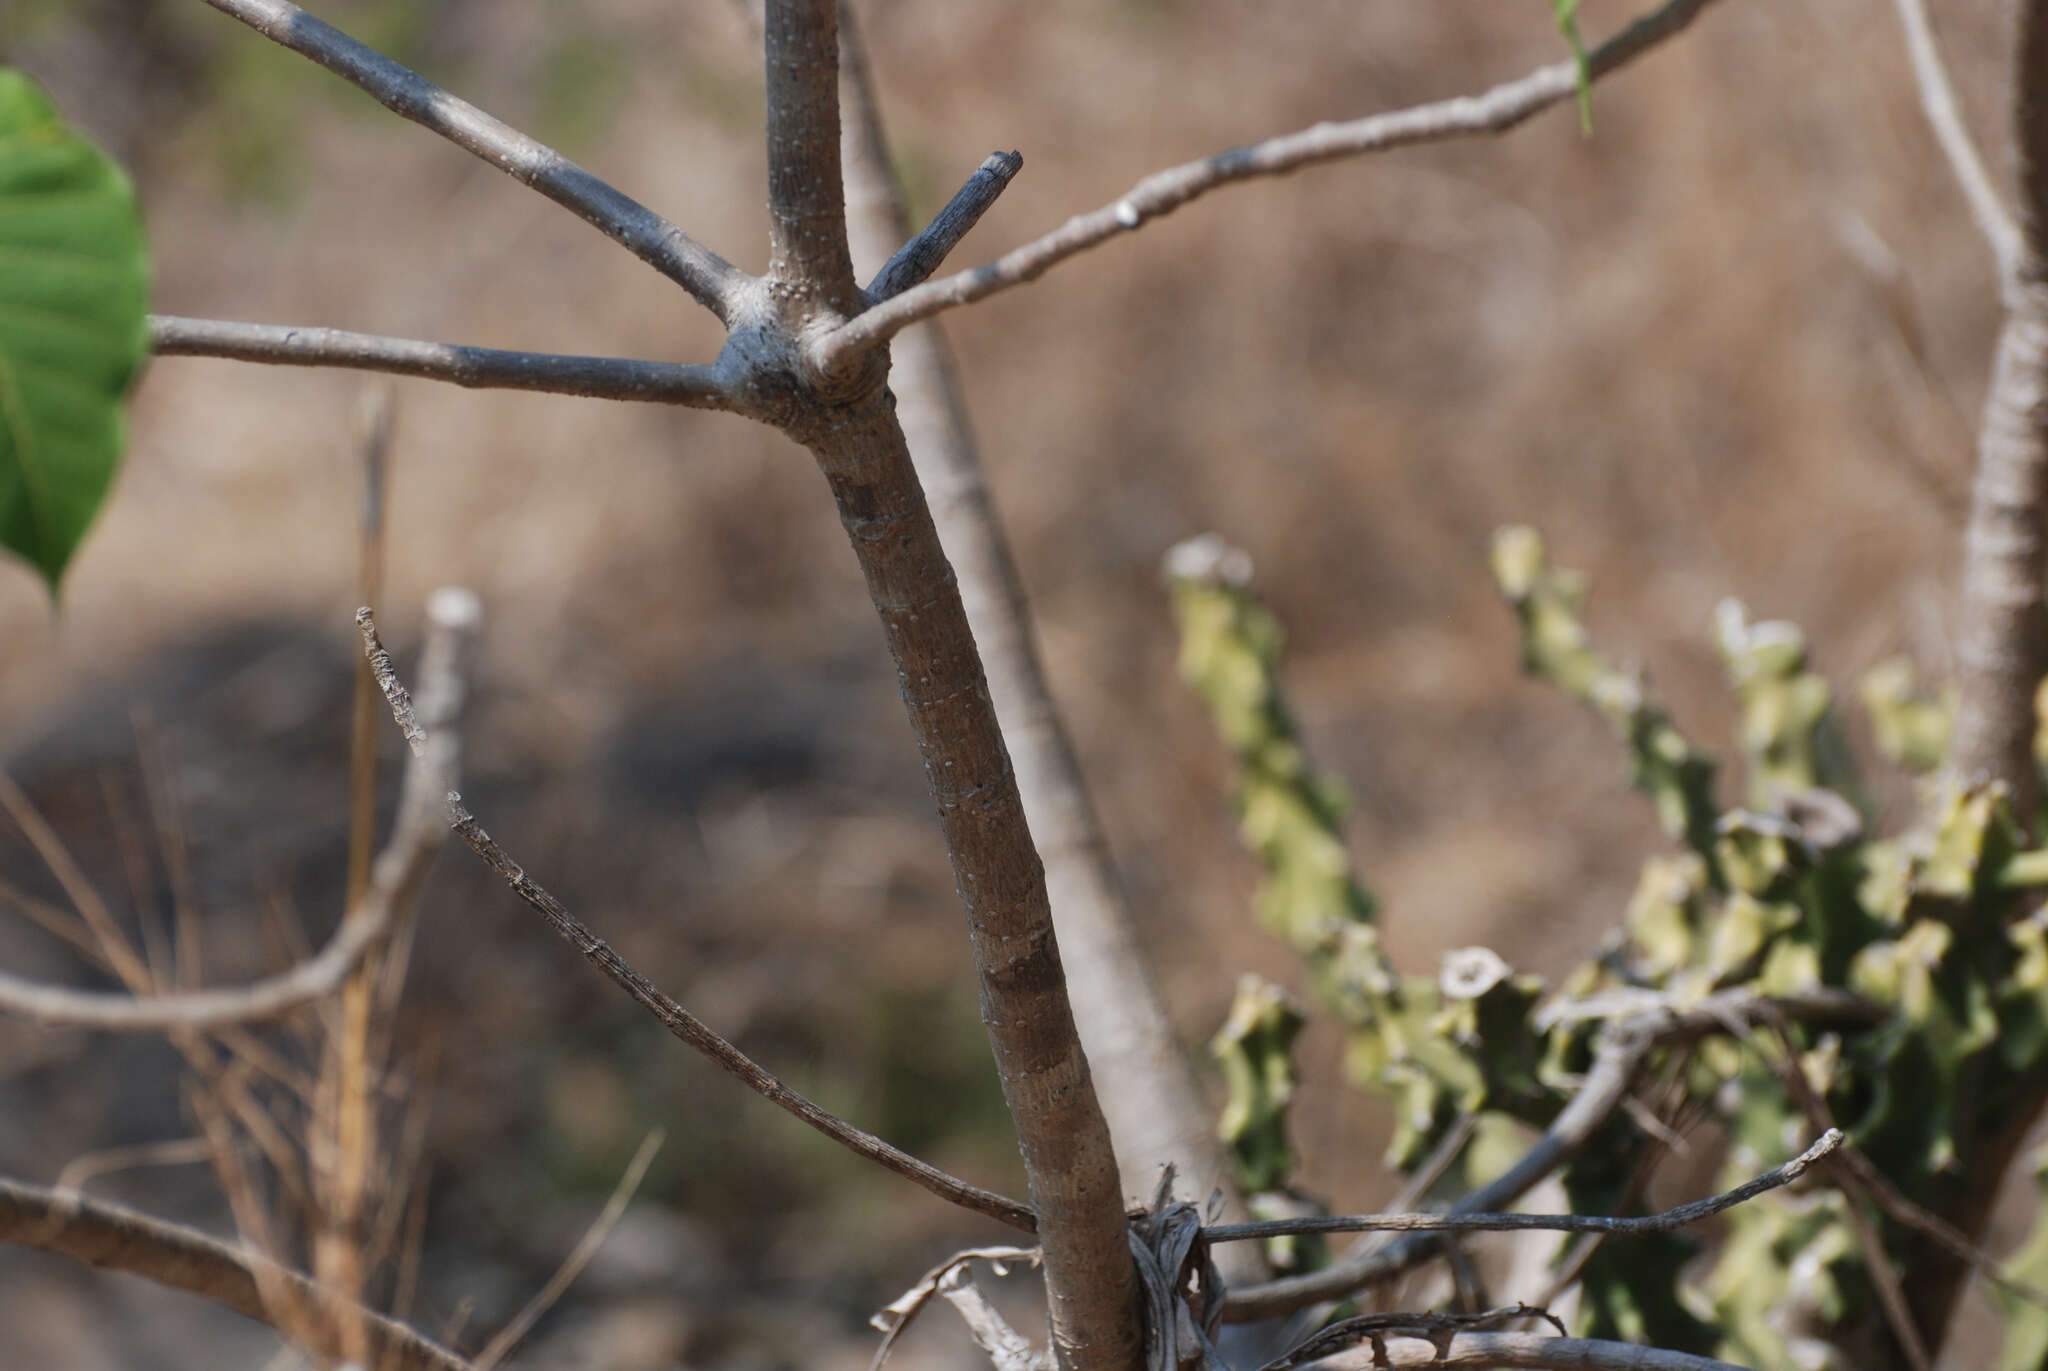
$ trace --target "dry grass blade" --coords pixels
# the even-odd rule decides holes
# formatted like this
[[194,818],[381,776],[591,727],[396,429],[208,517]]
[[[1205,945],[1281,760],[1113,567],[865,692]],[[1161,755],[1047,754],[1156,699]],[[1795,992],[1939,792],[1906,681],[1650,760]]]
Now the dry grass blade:
[[661,1129],[650,1132],[636,1151],[606,1205],[567,1259],[544,1286],[473,1360],[476,1371],[491,1371],[518,1343],[546,1311],[562,1296],[611,1232],[635,1194],[665,1137]]

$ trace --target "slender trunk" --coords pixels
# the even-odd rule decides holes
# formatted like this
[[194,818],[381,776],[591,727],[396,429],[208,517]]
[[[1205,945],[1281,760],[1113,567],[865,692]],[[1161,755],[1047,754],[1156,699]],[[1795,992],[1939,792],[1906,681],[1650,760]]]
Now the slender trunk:
[[[1247,1217],[1224,1148],[1153,978],[1102,829],[1042,668],[1021,580],[991,499],[949,347],[935,322],[910,327],[894,340],[890,379],[900,418],[938,532],[955,569],[1046,877],[1078,1027],[1101,1093],[1128,1199],[1146,1200],[1162,1166],[1174,1167],[1179,1192],[1201,1203],[1220,1191],[1229,1223]],[[842,3],[840,25],[843,139],[849,227],[856,256],[879,265],[913,233],[892,175],[869,67],[847,7]],[[1214,1254],[1226,1280],[1234,1284],[1271,1276],[1256,1243],[1222,1247]]]
[[[2019,245],[2001,285],[2006,310],[1982,423],[1965,552],[1964,598],[1959,646],[1961,692],[1951,766],[1961,778],[1988,775],[2008,784],[2023,822],[2032,825],[2040,795],[2033,745],[2036,732],[2035,694],[2048,670],[2048,434],[2048,0],[2017,0],[2011,35],[2010,107]],[[1946,1217],[1979,1242],[1991,1218],[1997,1190],[2048,1096],[2048,1083],[2040,1083],[2023,1098],[1999,1100],[2000,1122],[1968,1141],[1956,1173],[1965,1183]],[[1941,1245],[1922,1240],[1924,1259],[1915,1261],[1907,1298],[1929,1347],[1940,1348],[1972,1269]]]
[[2038,791],[2032,745],[2035,728],[2034,694],[2048,666],[2043,590],[2048,578],[2048,423],[2048,287],[2035,280],[2008,289],[2008,313],[1999,338],[1992,384],[1986,399],[1965,549],[1964,601],[1959,646],[1961,701],[1952,764],[1963,779],[1984,775],[2003,781],[2010,788],[2017,813],[2030,823]]
[[833,414],[832,422],[801,434],[825,473],[898,667],[901,690],[944,830],[980,976],[982,1012],[1024,1160],[1044,1251],[1054,1345],[1063,1366],[1118,1371],[1136,1367],[1142,1350],[1136,1291],[1116,1162],[1074,1023],[1041,867],[963,606],[886,391]]

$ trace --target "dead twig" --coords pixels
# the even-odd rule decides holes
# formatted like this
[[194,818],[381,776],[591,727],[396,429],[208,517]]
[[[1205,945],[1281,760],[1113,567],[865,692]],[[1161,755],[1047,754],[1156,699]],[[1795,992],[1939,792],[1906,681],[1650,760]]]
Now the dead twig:
[[[1030,1207],[955,1178],[837,1117],[787,1086],[659,990],[538,883],[488,834],[455,794],[449,794],[446,811],[458,836],[587,960],[656,1017],[671,1034],[691,1046],[754,1091],[841,1145],[955,1204],[1027,1232],[1035,1231],[1036,1221]],[[410,697],[377,633],[374,615],[366,606],[356,616],[366,652],[395,719],[415,752],[429,745],[432,737],[421,722]]]
[[1643,1235],[1670,1232],[1702,1220],[1798,1180],[1813,1163],[1833,1153],[1845,1140],[1839,1128],[1830,1128],[1796,1158],[1729,1191],[1651,1215],[1631,1217],[1589,1215],[1464,1212],[1311,1217],[1215,1226],[1204,1229],[1204,1237],[1212,1243],[1263,1239],[1288,1235],[1348,1232],[1452,1232],[1537,1230],[1625,1235]]

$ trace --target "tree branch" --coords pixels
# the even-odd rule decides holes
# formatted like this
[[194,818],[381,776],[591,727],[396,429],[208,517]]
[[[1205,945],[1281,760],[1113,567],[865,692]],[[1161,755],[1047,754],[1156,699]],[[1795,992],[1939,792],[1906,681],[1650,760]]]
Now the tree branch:
[[522,352],[373,335],[328,328],[257,324],[164,316],[150,316],[151,350],[160,356],[203,356],[266,364],[349,368],[441,381],[471,389],[513,389],[608,399],[657,402],[719,411],[733,407],[726,383],[718,368],[629,359]]
[[186,1031],[275,1018],[337,990],[352,968],[385,937],[398,913],[413,904],[447,832],[442,817],[445,798],[459,781],[461,708],[467,691],[466,658],[480,617],[475,597],[466,590],[444,588],[431,596],[421,711],[432,723],[436,743],[415,756],[406,769],[399,812],[390,841],[373,866],[368,889],[318,954],[282,973],[244,987],[154,995],[82,991],[43,985],[0,972],[0,1009],[46,1024],[120,1031]]
[[[1601,1035],[1593,1062],[1580,1087],[1543,1134],[1511,1168],[1450,1207],[1450,1216],[1502,1211],[1578,1153],[1619,1108],[1642,1065],[1654,1050],[1723,1031],[1732,1026],[1773,1022],[1775,1015],[1802,1022],[1867,1025],[1882,1018],[1885,1011],[1854,996],[1825,990],[1795,997],[1763,997],[1744,990],[1720,993],[1685,1011],[1659,1007],[1614,1023]],[[1368,1285],[1392,1277],[1437,1253],[1444,1239],[1436,1233],[1414,1233],[1307,1274],[1227,1292],[1223,1312],[1225,1322],[1242,1322],[1277,1316],[1329,1300],[1342,1299]]]
[[[447,795],[446,811],[456,832],[530,906],[591,963],[651,1013],[671,1033],[774,1104],[845,1147],[953,1203],[1027,1232],[1036,1231],[1033,1211],[1011,1199],[965,1183],[841,1119],[791,1089],[653,985],[525,872],[467,811],[458,795]],[[428,745],[430,737],[378,636],[373,613],[366,607],[356,615],[365,651],[396,722],[415,753]]]
[[2010,279],[2016,270],[2021,250],[2020,230],[1996,190],[1963,119],[1956,93],[1933,31],[1924,0],[1895,0],[1922,106],[1931,129],[1960,186],[1972,214],[1993,251],[2001,281]]
[[[1115,203],[1073,218],[1056,230],[989,263],[909,290],[843,324],[817,344],[818,366],[828,372],[837,370],[849,356],[873,347],[914,322],[1030,281],[1064,260],[1169,213],[1203,194],[1239,181],[1284,174],[1324,162],[1420,143],[1505,132],[1550,106],[1572,99],[1578,89],[1579,67],[1568,59],[1476,96],[1459,97],[1342,123],[1327,123],[1190,162],[1146,177]],[[1605,76],[1689,25],[1712,0],[1671,0],[1588,53],[1590,79]]]
[[[901,424],[940,539],[954,569],[1045,876],[1077,1026],[1094,1073],[1129,1199],[1138,1199],[1167,1165],[1196,1199],[1223,1193],[1226,1218],[1248,1218],[1214,1122],[1155,983],[1102,828],[1041,664],[1023,583],[995,510],[947,342],[936,322],[911,328],[894,340],[890,379]],[[842,4],[840,38],[843,144],[849,226],[857,256],[877,261],[909,235],[908,217],[889,167],[886,139],[858,25],[849,7]],[[1239,1246],[1218,1254],[1224,1278],[1232,1284],[1251,1284],[1271,1276],[1259,1249]],[[996,154],[974,179],[992,181]],[[870,293],[891,275],[885,266]]]
[[751,278],[662,217],[543,144],[443,90],[411,70],[364,45],[285,0],[205,0],[208,4],[361,88],[392,111],[431,130],[578,215],[682,287],[723,321],[730,322],[737,298]]
[[771,220],[771,280],[786,284],[814,308],[822,307],[843,318],[857,313],[864,303],[854,277],[848,245],[840,163],[836,0],[768,0],[764,15],[767,110],[768,185]]
[[[287,1309],[322,1307],[332,1296],[306,1276],[197,1231],[77,1194],[0,1179],[0,1241],[64,1255],[99,1268],[140,1276],[163,1286],[203,1297],[275,1328],[275,1314],[265,1301],[258,1285],[272,1283],[288,1293]],[[374,1365],[394,1371],[468,1371],[468,1362],[401,1323],[366,1310],[360,1312],[369,1336]]]
[[[998,198],[1023,165],[1021,152],[993,152],[924,229],[902,245],[875,275],[866,293],[879,303],[927,280]],[[846,77],[848,116],[855,125],[874,112],[870,86]],[[846,135],[850,163],[852,147],[865,139],[863,131],[852,127]],[[852,46],[845,31],[845,12],[842,7],[842,69],[848,65],[846,49]],[[884,178],[891,202],[896,199],[885,161],[876,171]],[[856,91],[864,98],[867,109],[852,109],[852,98]],[[893,217],[900,221],[904,217],[899,210]]]

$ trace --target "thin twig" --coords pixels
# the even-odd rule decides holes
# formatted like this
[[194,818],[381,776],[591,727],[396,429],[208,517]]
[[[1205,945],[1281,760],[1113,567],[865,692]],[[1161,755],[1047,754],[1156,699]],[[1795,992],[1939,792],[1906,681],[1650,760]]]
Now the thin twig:
[[[1463,96],[1341,123],[1327,123],[1197,160],[1147,176],[1116,202],[1073,218],[1054,231],[987,264],[916,287],[850,320],[818,342],[817,362],[823,372],[833,373],[852,356],[888,339],[911,323],[1034,279],[1058,263],[1171,212],[1199,196],[1232,183],[1291,172],[1320,163],[1413,144],[1505,132],[1551,106],[1573,99],[1580,86],[1581,67],[1567,59],[1475,96]],[[1588,53],[1587,80],[1605,76],[1688,26],[1712,0],[1671,0]]]
[[1259,1371],[1284,1371],[1333,1356],[1340,1351],[1368,1341],[1379,1355],[1389,1337],[1403,1336],[1423,1338],[1446,1348],[1458,1332],[1486,1331],[1486,1325],[1533,1317],[1549,1320],[1561,1337],[1569,1334],[1561,1320],[1544,1308],[1518,1304],[1457,1314],[1387,1311],[1347,1317],[1325,1326],[1286,1353],[1266,1363]]
[[[1799,1021],[1865,1025],[1882,1018],[1885,1011],[1852,995],[1827,990],[1777,999],[1731,990],[1688,1009],[1653,1007],[1610,1026],[1603,1035],[1592,1065],[1580,1087],[1542,1136],[1507,1171],[1453,1206],[1450,1216],[1497,1211],[1512,1203],[1579,1152],[1616,1111],[1646,1059],[1657,1048],[1722,1032],[1729,1023],[1762,1023],[1769,1012],[1781,1012]],[[1321,1270],[1228,1292],[1222,1316],[1226,1322],[1252,1322],[1337,1298],[1396,1274],[1435,1254],[1442,1239],[1434,1233],[1410,1233],[1369,1252],[1354,1255]]]
[[636,1192],[666,1135],[658,1128],[647,1135],[629,1163],[606,1204],[577,1245],[544,1286],[473,1359],[475,1371],[492,1371],[571,1285],[610,1234]]
[[[366,1252],[363,1217],[376,1135],[377,1108],[373,1096],[383,1072],[383,1058],[372,1041],[373,989],[390,946],[388,941],[356,964],[341,988],[335,1030],[326,1036],[318,1103],[314,1111],[315,1144],[307,1150],[318,1202],[312,1214],[312,1270],[321,1283],[352,1301],[361,1301],[371,1257]],[[378,741],[380,733],[378,689],[368,663],[359,659],[354,675],[350,735],[350,811],[344,908],[354,907],[367,891],[374,854]],[[358,526],[357,601],[375,604],[381,597],[384,545],[386,470],[392,435],[392,402],[388,383],[378,383],[359,397],[355,436],[363,483]],[[345,1360],[360,1361],[367,1357],[366,1334],[357,1322],[344,1318],[338,1331],[340,1351]],[[400,917],[393,936],[404,937],[413,921]]]
[[1894,0],[1923,108],[1931,129],[1958,182],[1972,214],[1993,252],[2001,281],[2011,280],[2017,269],[2022,249],[2021,231],[1994,186],[1961,113],[1959,103],[1923,0]]
[[578,215],[678,284],[725,322],[730,322],[735,298],[751,278],[659,215],[541,143],[434,85],[428,80],[284,0],[207,0],[208,4],[354,84],[394,112],[433,131]]
[[140,1167],[189,1165],[207,1162],[211,1146],[205,1138],[183,1138],[102,1149],[76,1157],[60,1171],[52,1186],[57,1192],[74,1192],[95,1177]]
[[205,356],[265,364],[349,368],[441,381],[471,389],[510,389],[721,410],[732,406],[726,384],[715,367],[618,358],[522,352],[357,333],[338,329],[150,316],[151,347],[158,356]]
[[[433,743],[408,764],[399,813],[390,842],[376,861],[369,889],[318,954],[282,973],[239,988],[155,994],[77,991],[0,973],[0,1009],[44,1023],[121,1031],[188,1031],[278,1017],[335,991],[358,961],[386,935],[397,912],[412,903],[445,836],[441,806],[458,778],[460,754],[459,708],[466,689],[463,659],[479,618],[474,595],[446,588],[432,596],[429,615],[433,627],[422,710],[441,720]],[[9,796],[13,783],[0,780],[0,797]]]
[[[456,834],[587,960],[656,1017],[671,1034],[689,1045],[757,1093],[850,1150],[910,1180],[942,1198],[1026,1232],[1035,1231],[1036,1220],[1028,1206],[953,1177],[841,1119],[792,1090],[652,984],[530,876],[480,825],[455,794],[448,796],[448,810]],[[366,606],[356,616],[366,650],[395,719],[415,751],[431,742],[378,634],[373,613]]]
[[1691,1354],[1614,1341],[1566,1338],[1526,1333],[1458,1333],[1443,1345],[1424,1338],[1386,1337],[1379,1346],[1352,1349],[1309,1365],[1319,1371],[1440,1371],[1572,1371],[1747,1371],[1738,1365]]
[[1020,151],[992,152],[924,229],[909,240],[885,263],[867,287],[867,293],[877,302],[885,301],[927,280],[998,198],[1024,164]]
[[1207,1227],[1203,1234],[1210,1242],[1231,1242],[1293,1235],[1347,1232],[1451,1232],[1532,1230],[1637,1235],[1670,1232],[1697,1222],[1798,1180],[1814,1162],[1834,1152],[1845,1141],[1841,1130],[1832,1127],[1798,1157],[1727,1192],[1648,1216],[1618,1217],[1591,1215],[1462,1212],[1310,1217]]
[[[133,1274],[173,1289],[201,1296],[268,1324],[273,1319],[259,1292],[259,1281],[274,1281],[300,1302],[320,1299],[318,1287],[305,1276],[195,1230],[71,1192],[60,1192],[0,1178],[0,1241],[57,1253],[105,1269]],[[395,1371],[469,1371],[467,1362],[402,1324],[364,1310],[380,1366]]]

